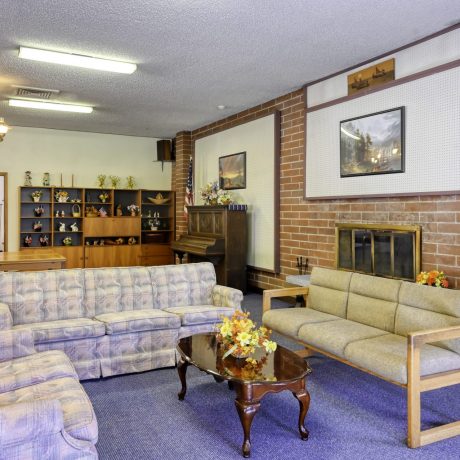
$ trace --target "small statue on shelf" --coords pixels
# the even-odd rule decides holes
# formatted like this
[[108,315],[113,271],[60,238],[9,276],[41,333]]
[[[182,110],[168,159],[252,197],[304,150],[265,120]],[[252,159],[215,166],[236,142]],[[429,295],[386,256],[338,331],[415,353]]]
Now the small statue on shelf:
[[25,236],[24,241],[24,246],[26,247],[30,247],[32,244],[32,238],[30,234],[29,234]]
[[39,221],[35,221],[33,224],[33,229],[36,233],[37,232],[41,231],[42,227],[42,223]]
[[126,180],[127,182],[127,189],[134,189],[136,184],[133,176],[127,176]]
[[34,208],[34,215],[37,217],[39,217],[43,215],[45,211],[42,205],[38,206],[39,207]]
[[49,239],[47,235],[43,234],[41,234],[39,240],[40,246],[42,246],[44,247],[49,245]]
[[60,217],[65,217],[65,212],[63,209],[60,214]]
[[128,240],[128,245],[135,245],[137,242],[136,238],[134,237],[130,237]]
[[59,222],[59,226],[58,230],[61,232],[65,232],[66,231],[66,227],[64,222]]
[[98,212],[99,216],[102,217],[107,217],[108,213],[107,212],[104,208],[105,207],[101,207]]
[[116,215],[119,216],[123,216],[122,205],[120,204],[118,204],[116,208]]
[[56,210],[55,217],[60,217],[60,213],[59,210]]
[[42,183],[43,186],[50,186],[50,174],[49,172],[45,172],[43,176]]
[[74,223],[70,225],[70,228],[72,232],[78,232],[79,230],[77,223],[78,222],[74,222]]
[[25,174],[24,186],[32,186],[32,180],[31,171],[26,171]]

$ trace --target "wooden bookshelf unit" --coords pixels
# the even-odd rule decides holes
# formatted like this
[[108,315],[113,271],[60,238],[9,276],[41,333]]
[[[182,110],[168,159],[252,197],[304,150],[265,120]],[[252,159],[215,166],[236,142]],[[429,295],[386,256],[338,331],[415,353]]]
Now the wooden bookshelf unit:
[[[175,238],[175,196],[174,191],[137,189],[113,189],[27,186],[21,186],[19,191],[20,212],[19,216],[20,251],[51,249],[67,258],[66,268],[103,267],[143,265],[157,265],[174,263],[170,244]],[[41,192],[39,201],[35,201],[31,195],[35,192]],[[127,208],[135,206],[134,212]]]

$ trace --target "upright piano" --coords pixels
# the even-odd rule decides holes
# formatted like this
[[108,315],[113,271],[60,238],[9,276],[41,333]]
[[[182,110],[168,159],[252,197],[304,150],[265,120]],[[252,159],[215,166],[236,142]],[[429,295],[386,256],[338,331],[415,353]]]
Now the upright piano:
[[245,209],[234,209],[230,207],[217,205],[217,206],[188,206],[188,234],[180,236],[178,240],[170,243],[174,254],[178,256],[181,263],[186,253],[188,262],[211,261],[215,267],[218,284],[236,288],[246,292],[247,280],[246,269],[247,247],[247,218]]

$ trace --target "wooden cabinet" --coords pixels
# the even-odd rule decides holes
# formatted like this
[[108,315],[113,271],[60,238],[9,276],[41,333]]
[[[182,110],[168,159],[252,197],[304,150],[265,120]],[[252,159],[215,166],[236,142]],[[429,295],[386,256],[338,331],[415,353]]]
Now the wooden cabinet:
[[145,245],[141,245],[140,260],[139,264],[145,266],[162,265],[173,264],[173,254],[171,248],[169,244],[159,245],[152,244],[148,245],[144,244]]
[[[50,246],[67,258],[67,267],[71,268],[169,264],[173,262],[169,243],[175,239],[175,195],[173,191],[150,190],[139,190],[51,187],[20,187],[20,250],[26,250]],[[38,201],[34,202],[34,196],[39,196]],[[70,241],[70,245],[65,244]]]
[[70,269],[71,268],[82,268],[84,265],[84,250],[83,246],[53,246],[53,252],[60,254],[67,259],[66,264],[66,268]]
[[115,237],[119,236],[124,237],[135,236],[140,234],[140,219],[137,217],[108,217],[104,218],[95,217],[91,218],[84,218],[83,229],[85,237],[100,237],[104,236]]

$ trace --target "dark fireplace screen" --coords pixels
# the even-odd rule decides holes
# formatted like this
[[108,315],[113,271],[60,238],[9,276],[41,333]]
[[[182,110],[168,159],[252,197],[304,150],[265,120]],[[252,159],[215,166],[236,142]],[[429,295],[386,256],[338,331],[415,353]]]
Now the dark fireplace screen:
[[336,264],[338,269],[348,270],[385,277],[411,280],[415,281],[415,277],[420,271],[420,226],[394,226],[374,224],[336,224]]

